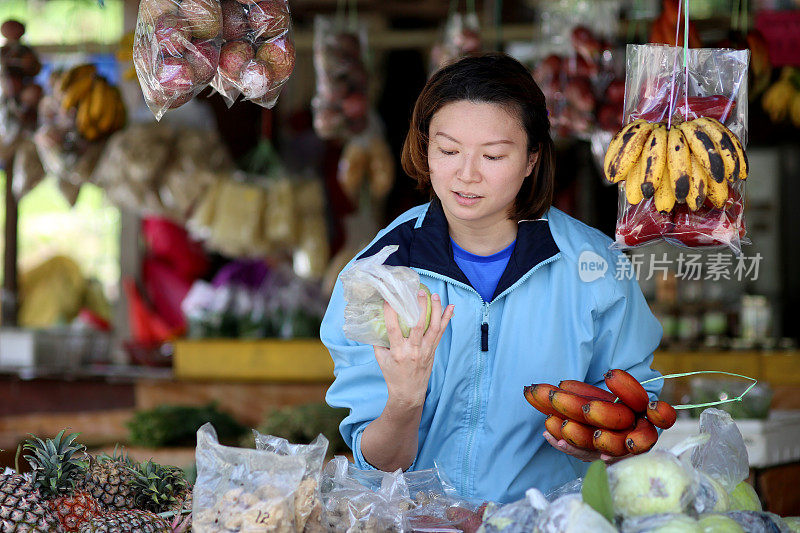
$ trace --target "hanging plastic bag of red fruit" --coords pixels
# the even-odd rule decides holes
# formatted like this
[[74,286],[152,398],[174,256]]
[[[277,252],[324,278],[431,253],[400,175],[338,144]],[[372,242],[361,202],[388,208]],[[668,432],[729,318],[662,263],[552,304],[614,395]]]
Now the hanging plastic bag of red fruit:
[[276,103],[282,89],[293,72],[296,57],[289,6],[287,0],[221,0],[222,20],[222,42],[217,73],[211,86],[222,95],[229,107],[241,96],[245,99],[267,108],[272,108]]
[[323,139],[337,139],[346,140],[364,131],[367,127],[370,107],[368,92],[368,73],[365,60],[366,40],[366,28],[351,12],[351,16],[346,18],[343,13],[334,17],[316,16],[314,23],[314,43],[313,50],[316,75],[316,93],[312,100],[313,124],[316,134]]
[[664,240],[679,246],[695,248],[726,246],[740,256],[742,244],[748,244],[743,213],[745,182],[749,169],[745,148],[747,140],[747,80],[749,52],[729,49],[692,49],[659,45],[628,45],[627,50],[624,125],[611,141],[604,160],[604,173],[609,182],[618,184],[619,192],[615,247],[625,249]]
[[441,39],[432,47],[430,55],[430,66],[429,70],[431,74],[437,70],[463,57],[478,54],[483,50],[479,20],[475,10],[474,2],[467,1],[467,13],[461,13],[451,9],[444,27]]
[[133,60],[145,101],[158,120],[169,109],[180,107],[202,91],[211,81],[217,71],[222,25],[222,14],[219,0],[141,0],[133,45]]

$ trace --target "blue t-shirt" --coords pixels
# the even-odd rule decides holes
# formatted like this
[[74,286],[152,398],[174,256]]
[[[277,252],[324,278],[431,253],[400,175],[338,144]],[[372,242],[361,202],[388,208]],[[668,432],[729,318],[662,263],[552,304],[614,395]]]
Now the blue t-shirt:
[[494,254],[487,256],[481,256],[470,253],[457,245],[451,238],[451,242],[455,261],[475,289],[486,303],[491,301],[501,276],[505,269],[515,246],[516,241],[512,242],[508,247]]

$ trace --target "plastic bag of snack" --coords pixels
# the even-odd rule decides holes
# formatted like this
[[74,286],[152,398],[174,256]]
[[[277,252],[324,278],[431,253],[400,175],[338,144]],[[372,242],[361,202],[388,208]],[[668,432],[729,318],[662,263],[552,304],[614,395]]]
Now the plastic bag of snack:
[[380,479],[379,489],[375,490],[361,483],[358,477],[361,471],[350,465],[345,457],[337,456],[326,465],[323,477],[323,497],[325,504],[327,521],[326,530],[334,532],[360,532],[375,531],[398,532],[405,530],[405,523],[404,513],[414,506],[401,470],[394,473],[376,472]]
[[609,182],[618,184],[619,191],[616,247],[625,249],[661,240],[680,246],[693,248],[726,246],[739,256],[742,244],[747,244],[743,213],[744,185],[749,169],[745,148],[747,139],[747,76],[749,52],[725,49],[688,49],[659,45],[628,45],[627,56],[624,126],[611,141],[604,160],[604,173]]
[[295,55],[289,6],[287,0],[269,0],[241,2],[237,0],[221,0],[222,20],[222,46],[220,52],[218,68],[212,84],[230,107],[241,95],[245,99],[270,109],[275,105],[282,89],[294,69]]
[[196,451],[197,479],[193,492],[192,529],[199,532],[236,531],[270,531],[290,533],[297,530],[295,502],[296,494],[307,471],[307,462],[300,455],[287,455],[272,451],[230,447],[219,444],[215,430],[209,422],[198,429]]
[[133,61],[146,103],[159,121],[168,109],[179,107],[201,92],[212,80],[217,71],[219,60],[223,20],[219,0],[141,0],[133,45]]
[[324,505],[322,501],[320,487],[324,460],[328,447],[328,440],[321,434],[308,445],[290,443],[285,439],[269,435],[265,435],[253,430],[256,449],[269,451],[285,456],[293,456],[300,457],[306,465],[304,475],[295,494],[294,505],[296,531],[316,532],[324,531]]
[[322,16],[316,16],[314,23],[314,63],[316,74],[316,93],[312,101],[314,128],[318,136],[324,139],[347,139],[365,130],[368,125],[369,108],[368,85],[368,75],[364,57],[366,46],[366,28],[358,22],[351,24],[342,19]]

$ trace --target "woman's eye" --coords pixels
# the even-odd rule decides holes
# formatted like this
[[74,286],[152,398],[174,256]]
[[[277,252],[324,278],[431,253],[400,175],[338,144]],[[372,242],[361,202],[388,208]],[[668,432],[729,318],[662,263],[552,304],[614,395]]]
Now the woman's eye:
[[506,156],[497,156],[485,155],[486,158],[491,161],[497,161],[502,159]]
[[439,148],[440,152],[445,155],[454,155],[458,152],[454,151],[449,151],[442,148]]

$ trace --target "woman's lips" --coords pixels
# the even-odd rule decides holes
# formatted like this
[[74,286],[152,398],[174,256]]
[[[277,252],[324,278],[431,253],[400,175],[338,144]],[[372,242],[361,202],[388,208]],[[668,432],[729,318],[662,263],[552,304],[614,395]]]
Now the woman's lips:
[[458,204],[462,206],[471,206],[476,204],[482,197],[477,195],[473,195],[468,193],[453,192],[453,193]]

